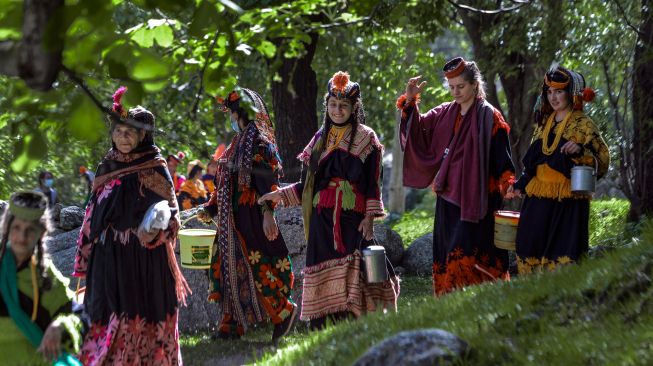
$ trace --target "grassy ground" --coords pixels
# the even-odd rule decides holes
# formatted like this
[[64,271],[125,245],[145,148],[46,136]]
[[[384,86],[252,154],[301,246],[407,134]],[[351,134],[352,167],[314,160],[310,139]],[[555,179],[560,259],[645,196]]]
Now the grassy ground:
[[389,336],[405,330],[428,328],[440,328],[454,333],[468,342],[472,351],[458,362],[462,365],[653,365],[653,259],[653,224],[649,223],[639,245],[612,251],[601,258],[590,259],[579,265],[562,268],[556,272],[522,277],[509,282],[493,283],[471,287],[437,299],[417,296],[397,314],[374,314],[357,321],[337,325],[319,333],[311,334],[263,357],[256,363],[263,365],[350,365],[371,346]]
[[[599,245],[606,246],[617,246],[622,242],[622,233],[632,236],[634,227],[630,226],[625,223],[629,208],[629,202],[626,200],[610,199],[612,200],[596,200],[591,202],[590,217],[590,245],[595,246]],[[404,245],[406,248],[416,239],[428,233],[432,232],[433,228],[434,220],[433,216],[435,203],[433,194],[429,193],[425,196],[424,201],[414,210],[404,213],[400,219],[392,224],[392,228],[402,237]]]
[[[472,287],[438,299],[431,297],[431,281],[429,277],[404,277],[402,283],[398,314],[375,314],[355,322],[341,324],[318,333],[309,333],[305,323],[299,321],[294,330],[276,346],[270,341],[272,325],[252,329],[243,340],[233,341],[211,340],[208,334],[182,337],[182,354],[187,365],[239,365],[247,363],[278,365],[349,365],[373,344],[402,330],[436,327],[453,332],[469,342],[474,350],[461,364],[479,365],[604,364],[645,364],[653,362],[648,344],[653,342],[653,306],[650,283],[653,265],[647,259],[653,257],[653,250],[642,244],[633,248],[618,250],[600,259],[593,259],[580,266],[571,266],[552,274],[536,275],[514,280],[509,283],[498,283]],[[613,200],[592,202],[590,221],[590,241],[592,246],[620,247],[629,242],[636,229],[624,223],[629,204],[625,201]],[[427,206],[406,214],[394,226],[407,244],[433,229],[432,207]],[[650,229],[646,243],[653,243],[653,228]]]

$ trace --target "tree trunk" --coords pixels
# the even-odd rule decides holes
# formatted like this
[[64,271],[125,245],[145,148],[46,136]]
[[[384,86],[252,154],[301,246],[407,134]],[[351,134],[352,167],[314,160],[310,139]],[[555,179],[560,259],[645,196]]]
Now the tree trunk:
[[64,4],[64,0],[26,0],[24,4],[23,25],[22,29],[23,33],[18,64],[18,69],[20,76],[30,88],[41,91],[49,91],[61,68],[61,64],[63,44],[63,36],[57,37],[57,23],[62,21],[60,11]]
[[635,170],[634,196],[631,200],[631,210],[628,219],[637,220],[643,215],[653,216],[653,194],[650,189],[653,185],[653,149],[651,149],[651,141],[653,141],[653,98],[653,13],[651,9],[653,5],[653,0],[642,0],[642,14],[637,43],[635,48],[633,82],[633,95],[632,102],[634,125],[634,137],[633,142]]
[[396,111],[396,120],[397,122],[395,128],[392,149],[392,167],[390,179],[390,186],[388,192],[389,196],[388,205],[388,211],[392,213],[397,213],[402,214],[405,210],[405,189],[403,185],[403,153],[401,149],[400,138],[400,112]]
[[[458,11],[473,46],[474,56],[482,72],[487,78],[487,100],[501,110],[494,81],[495,75],[499,75],[507,100],[507,113],[503,113],[511,129],[510,135],[513,162],[518,173],[523,168],[521,160],[530,144],[533,128],[532,109],[535,103],[543,74],[553,59],[563,37],[565,26],[551,23],[557,21],[557,17],[548,17],[548,23],[539,42],[539,46],[529,53],[529,47],[514,46],[515,43],[527,45],[529,41],[522,25],[531,20],[527,12],[500,14],[482,14],[460,9]],[[562,4],[558,1],[542,1],[542,13],[551,14],[562,14]],[[503,39],[484,36],[486,32],[497,27],[502,28]],[[467,5],[482,8],[484,2],[476,1]],[[508,42],[514,41],[517,36],[517,42]]]
[[[311,67],[319,36],[315,33],[310,33],[312,43],[304,45],[306,52],[301,58],[291,59],[283,58],[281,65],[277,71],[282,81],[271,80],[272,90],[273,108],[275,115],[276,138],[284,169],[284,182],[294,182],[300,179],[301,166],[296,157],[310,140],[318,128],[317,117],[317,85],[316,74]],[[276,41],[277,45],[281,44],[281,40]]]

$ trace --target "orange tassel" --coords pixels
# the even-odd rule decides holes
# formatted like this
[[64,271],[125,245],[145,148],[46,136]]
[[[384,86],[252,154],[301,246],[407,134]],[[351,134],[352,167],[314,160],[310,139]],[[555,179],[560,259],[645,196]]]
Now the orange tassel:
[[595,96],[595,92],[590,88],[584,88],[583,91],[583,101],[586,102],[591,102],[594,100]]

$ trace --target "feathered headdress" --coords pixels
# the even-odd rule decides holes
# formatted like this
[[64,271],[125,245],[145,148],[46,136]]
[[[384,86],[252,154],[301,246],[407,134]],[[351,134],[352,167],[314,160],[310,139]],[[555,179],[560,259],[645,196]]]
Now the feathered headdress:
[[348,73],[341,71],[337,71],[332,77],[329,81],[327,86],[329,95],[340,99],[343,98],[347,98],[353,101],[361,97],[360,87],[358,83],[350,81],[350,77]]
[[121,100],[124,94],[127,90],[127,87],[123,86],[121,86],[116,90],[113,95],[113,106],[112,110],[121,116],[122,120],[123,119],[127,118],[128,114],[127,110],[124,107],[121,103]]

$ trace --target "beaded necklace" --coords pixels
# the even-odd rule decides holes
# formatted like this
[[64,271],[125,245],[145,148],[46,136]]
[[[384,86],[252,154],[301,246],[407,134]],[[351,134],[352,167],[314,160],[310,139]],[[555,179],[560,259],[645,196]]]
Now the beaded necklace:
[[562,121],[558,131],[555,136],[553,143],[549,146],[548,140],[551,129],[552,128],[556,113],[552,113],[547,120],[543,133],[542,140],[542,152],[546,155],[550,155],[554,152],[557,147],[559,143],[566,126],[573,112],[568,112],[564,119]]

